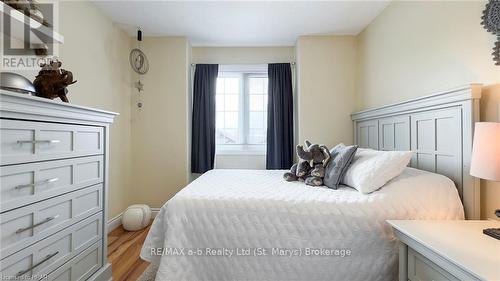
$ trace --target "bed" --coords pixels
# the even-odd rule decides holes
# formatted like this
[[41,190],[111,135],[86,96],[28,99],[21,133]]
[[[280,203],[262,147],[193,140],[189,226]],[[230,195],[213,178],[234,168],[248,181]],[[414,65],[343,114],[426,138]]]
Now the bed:
[[[474,217],[477,207],[478,185],[475,179],[467,177],[468,159],[472,142],[472,124],[477,108],[475,104],[479,96],[473,86],[440,93],[417,100],[354,114],[355,142],[361,146],[382,150],[396,150],[405,145],[416,153],[410,165],[419,169],[409,167],[379,190],[367,195],[345,186],[335,190],[322,187],[311,187],[299,182],[285,182],[282,178],[283,171],[215,170],[208,172],[180,191],[160,209],[141,251],[141,258],[158,265],[156,280],[397,280],[397,241],[385,219],[427,219],[444,220]],[[425,146],[429,138],[436,144],[434,151]],[[460,141],[449,136],[460,130]],[[443,152],[440,145],[447,145]]]
[[[299,182],[285,182],[282,178],[283,171],[215,170],[208,172],[190,184],[160,209],[143,247],[141,258],[160,265],[156,280],[374,280],[395,280],[397,275],[397,244],[389,226],[385,223],[385,219],[463,219],[464,215],[457,190],[451,180],[443,176],[407,167],[404,172],[377,192],[367,195],[345,186],[337,190],[320,187],[311,187]],[[157,255],[157,249],[162,249],[164,255]],[[314,252],[313,249],[322,250],[331,252]],[[195,251],[191,256],[189,250]]]

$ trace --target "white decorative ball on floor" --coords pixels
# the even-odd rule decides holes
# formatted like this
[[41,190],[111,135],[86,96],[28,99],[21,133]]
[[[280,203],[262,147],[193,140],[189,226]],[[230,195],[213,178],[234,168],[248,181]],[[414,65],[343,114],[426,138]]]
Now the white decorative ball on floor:
[[128,207],[124,212],[122,216],[122,224],[124,229],[128,231],[136,231],[145,228],[149,223],[151,219],[151,210],[149,206],[144,204],[136,204]]

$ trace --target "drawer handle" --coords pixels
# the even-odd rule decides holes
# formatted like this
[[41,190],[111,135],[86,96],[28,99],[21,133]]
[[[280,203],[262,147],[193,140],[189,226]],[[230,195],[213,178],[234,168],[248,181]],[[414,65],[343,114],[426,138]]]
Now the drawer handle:
[[33,183],[34,184],[27,184],[15,186],[15,189],[20,189],[28,187],[33,187],[44,184],[58,181],[60,179],[58,178],[50,178],[52,179],[48,179]]
[[60,143],[60,140],[18,140],[17,143],[20,144],[29,143],[33,144],[40,143]]
[[43,259],[29,268],[25,270],[19,271],[16,276],[17,277],[21,276],[25,274],[35,268],[47,261],[58,254],[59,252],[60,251],[55,251],[57,252],[48,255]]
[[38,226],[42,225],[55,219],[59,217],[59,215],[54,216],[50,217],[49,217],[42,221],[36,224],[34,224],[28,227],[24,228],[19,228],[16,232],[16,234],[19,234],[23,232],[34,228]]

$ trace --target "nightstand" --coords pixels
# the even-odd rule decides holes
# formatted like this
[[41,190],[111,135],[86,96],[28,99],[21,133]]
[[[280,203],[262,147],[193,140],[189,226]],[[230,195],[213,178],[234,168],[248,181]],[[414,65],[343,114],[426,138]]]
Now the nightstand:
[[399,252],[399,280],[409,280],[413,281],[428,280],[500,280],[500,241],[482,233],[484,228],[500,227],[500,221],[436,221],[414,220],[389,220],[387,221],[393,228],[395,234],[400,241]]

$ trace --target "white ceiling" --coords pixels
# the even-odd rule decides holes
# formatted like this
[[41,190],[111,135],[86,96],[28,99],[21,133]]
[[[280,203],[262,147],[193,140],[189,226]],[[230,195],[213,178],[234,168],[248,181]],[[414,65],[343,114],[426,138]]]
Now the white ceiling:
[[193,46],[293,46],[298,36],[303,35],[356,35],[361,31],[390,3],[386,1],[95,1],[94,3],[132,35],[135,35],[137,27],[141,27],[145,35],[154,36],[186,36]]

